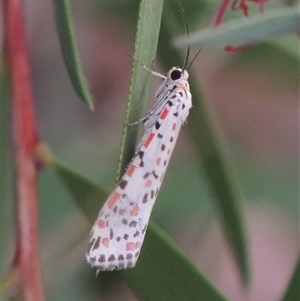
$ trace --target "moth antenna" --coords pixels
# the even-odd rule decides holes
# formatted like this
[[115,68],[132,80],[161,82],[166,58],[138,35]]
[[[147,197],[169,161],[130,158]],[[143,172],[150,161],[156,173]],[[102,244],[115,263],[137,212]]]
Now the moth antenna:
[[[191,66],[197,57],[200,52],[202,48],[199,48],[199,49],[189,64],[188,63],[190,52],[190,46],[188,45],[185,58],[184,64],[182,68],[182,70],[188,70]],[[178,1],[181,8],[181,10],[183,17],[185,25],[187,36],[189,41],[190,34],[189,27],[186,16],[184,8],[182,3],[180,0]]]
[[[189,28],[185,12],[183,5],[181,1],[178,1],[181,8],[181,10],[183,18],[185,25],[187,36],[189,41]],[[190,50],[190,46],[188,46],[186,52],[186,54],[183,67],[182,66],[182,70],[187,70],[186,66],[187,66],[189,58]]]
[[191,66],[195,60],[202,49],[202,48],[203,47],[199,48],[195,55],[187,67],[186,70],[188,70]]

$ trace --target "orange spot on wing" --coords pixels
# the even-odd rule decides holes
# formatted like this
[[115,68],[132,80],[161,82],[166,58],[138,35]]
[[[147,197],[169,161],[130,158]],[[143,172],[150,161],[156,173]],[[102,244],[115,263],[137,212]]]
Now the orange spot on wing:
[[105,228],[105,221],[103,220],[99,220],[97,223],[98,226],[101,230],[101,228]]
[[135,244],[131,242],[130,242],[126,244],[126,250],[129,251],[133,251],[135,248]]
[[172,130],[175,131],[176,129],[176,123],[174,123],[172,127]]
[[154,133],[150,133],[148,137],[147,138],[146,142],[144,144],[145,147],[148,147],[154,137]]
[[131,210],[130,211],[130,215],[133,216],[137,216],[139,211],[139,207],[138,204],[135,204]]
[[158,157],[156,161],[156,165],[160,165],[161,161],[161,157]]
[[115,192],[113,192],[111,196],[109,198],[108,202],[108,206],[111,210],[113,208],[116,203],[119,199],[120,198],[120,194],[119,194]]
[[106,247],[108,248],[109,246],[109,238],[103,238],[102,240],[102,244]]
[[135,165],[130,165],[128,169],[127,174],[130,178],[131,177],[135,170]]
[[160,116],[161,119],[165,119],[169,112],[169,111],[166,107],[162,112]]
[[152,185],[152,181],[151,180],[147,180],[145,186],[146,187],[151,187]]

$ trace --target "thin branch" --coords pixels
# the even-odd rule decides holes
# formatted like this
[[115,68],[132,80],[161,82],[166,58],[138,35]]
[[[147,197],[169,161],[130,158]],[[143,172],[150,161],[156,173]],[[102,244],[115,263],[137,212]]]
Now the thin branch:
[[40,269],[38,245],[38,231],[37,178],[36,166],[34,156],[34,151],[39,140],[36,126],[35,117],[30,79],[30,72],[28,62],[28,55],[26,47],[24,25],[22,10],[23,3],[19,0],[8,0],[4,2],[4,7],[6,42],[6,53],[9,67],[12,99],[13,129],[15,153],[17,212],[17,233],[16,237],[17,241],[14,260],[12,268],[19,268],[21,276],[23,293],[26,301],[40,301],[44,300],[44,296]]

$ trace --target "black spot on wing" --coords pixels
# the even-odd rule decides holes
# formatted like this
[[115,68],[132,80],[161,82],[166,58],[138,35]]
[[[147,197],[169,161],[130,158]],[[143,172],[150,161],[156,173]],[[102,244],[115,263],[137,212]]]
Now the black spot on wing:
[[158,177],[158,176],[155,172],[154,170],[152,173],[155,179],[159,178]]
[[146,193],[143,198],[143,203],[147,203],[148,199],[148,193]]
[[98,261],[101,262],[106,262],[106,258],[104,254],[101,254]]
[[129,227],[136,227],[137,223],[136,221],[132,221],[129,223]]
[[144,155],[144,151],[139,151],[138,154],[139,157],[141,161],[140,161],[139,165],[140,167],[144,167],[144,163],[143,159]]
[[143,177],[143,179],[145,179],[149,177],[150,173],[148,172],[146,172]]
[[123,191],[125,189],[128,183],[128,181],[126,180],[121,180],[119,184],[119,186]]
[[100,244],[101,238],[102,237],[98,237],[94,245],[92,250],[98,249]]
[[109,256],[108,261],[110,261],[110,262],[115,260],[116,259],[114,255],[113,254]]

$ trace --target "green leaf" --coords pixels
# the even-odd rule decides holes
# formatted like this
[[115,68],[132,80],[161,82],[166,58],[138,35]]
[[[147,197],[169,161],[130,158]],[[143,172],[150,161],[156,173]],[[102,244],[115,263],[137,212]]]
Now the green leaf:
[[[138,60],[145,65],[150,68],[156,55],[157,45],[160,27],[161,17],[163,5],[163,1],[159,0],[148,1],[144,0],[140,2],[140,6],[136,36],[134,58]],[[150,80],[152,76],[149,72],[142,68],[138,63],[134,62],[132,73],[130,89],[128,99],[125,119],[125,123],[139,120],[144,114],[146,104],[148,97],[148,91]],[[118,172],[118,179],[120,178],[123,172],[134,153],[138,135],[138,126],[125,126],[123,132],[119,161]]]
[[88,179],[68,168],[53,159],[50,165],[68,189],[78,205],[92,223],[94,222],[98,214],[98,209],[94,208],[101,208],[108,196],[104,189],[99,187],[94,183]]
[[81,66],[78,52],[76,48],[76,44],[71,17],[70,6],[68,0],[54,0],[55,7],[56,19],[57,28],[59,36],[61,49],[66,66],[71,82],[76,93],[88,106],[92,111],[94,108],[94,104],[88,88],[84,74]]
[[293,7],[288,7],[275,9],[267,11],[265,14],[259,14],[253,15],[249,18],[245,18],[245,17],[233,20],[226,23],[215,29],[210,28],[208,29],[198,31],[191,33],[189,39],[186,36],[180,37],[174,40],[174,44],[178,47],[184,47],[188,44],[193,48],[197,48],[205,46],[223,46],[231,44],[238,46],[249,44],[268,39],[289,33],[296,33],[299,29],[300,19],[299,10],[299,6],[295,6]]
[[[202,171],[204,167],[212,192],[215,197],[216,207],[221,218],[222,228],[228,241],[230,247],[233,252],[244,283],[247,284],[249,277],[249,269],[247,243],[242,212],[243,202],[243,198],[237,175],[235,175],[231,157],[224,139],[220,130],[215,123],[213,118],[198,88],[198,82],[192,70],[189,70],[190,77],[189,81],[191,89],[193,106],[191,110],[188,119],[187,128],[201,163],[199,169]],[[161,27],[161,31],[159,53],[159,57],[162,64],[166,69],[184,62],[183,55],[177,50],[172,48],[172,56],[169,55],[170,51],[169,47],[171,41],[174,37],[174,17],[176,14],[176,7],[172,11],[172,6],[165,2],[164,16]],[[200,17],[203,12],[200,5],[198,13]]]
[[[0,96],[0,166],[0,205],[1,209],[0,216],[0,228],[1,230],[9,228],[11,224],[11,220],[14,216],[15,204],[15,173],[14,152],[15,154],[14,146],[12,142],[11,115],[11,95],[9,89],[9,75],[3,57],[1,60],[2,67],[0,71],[0,87],[1,91]],[[0,268],[3,272],[6,267],[2,264],[6,263],[5,259],[9,249],[6,247],[10,244],[12,232],[10,231],[1,231],[2,235],[1,244],[2,248],[1,253],[1,261]],[[4,292],[3,288],[1,287],[2,291]]]
[[146,237],[139,260],[135,268],[126,270],[122,272],[125,278],[137,294],[140,300],[147,301],[158,301],[163,300],[178,301],[187,300],[191,301],[206,300],[213,301],[222,300],[226,300],[218,291],[199,271],[190,260],[185,257],[175,246],[167,235],[153,223],[150,223],[147,232]]
[[289,301],[298,300],[300,295],[300,259],[298,259],[298,261],[296,265],[290,282],[283,298],[282,301]]

